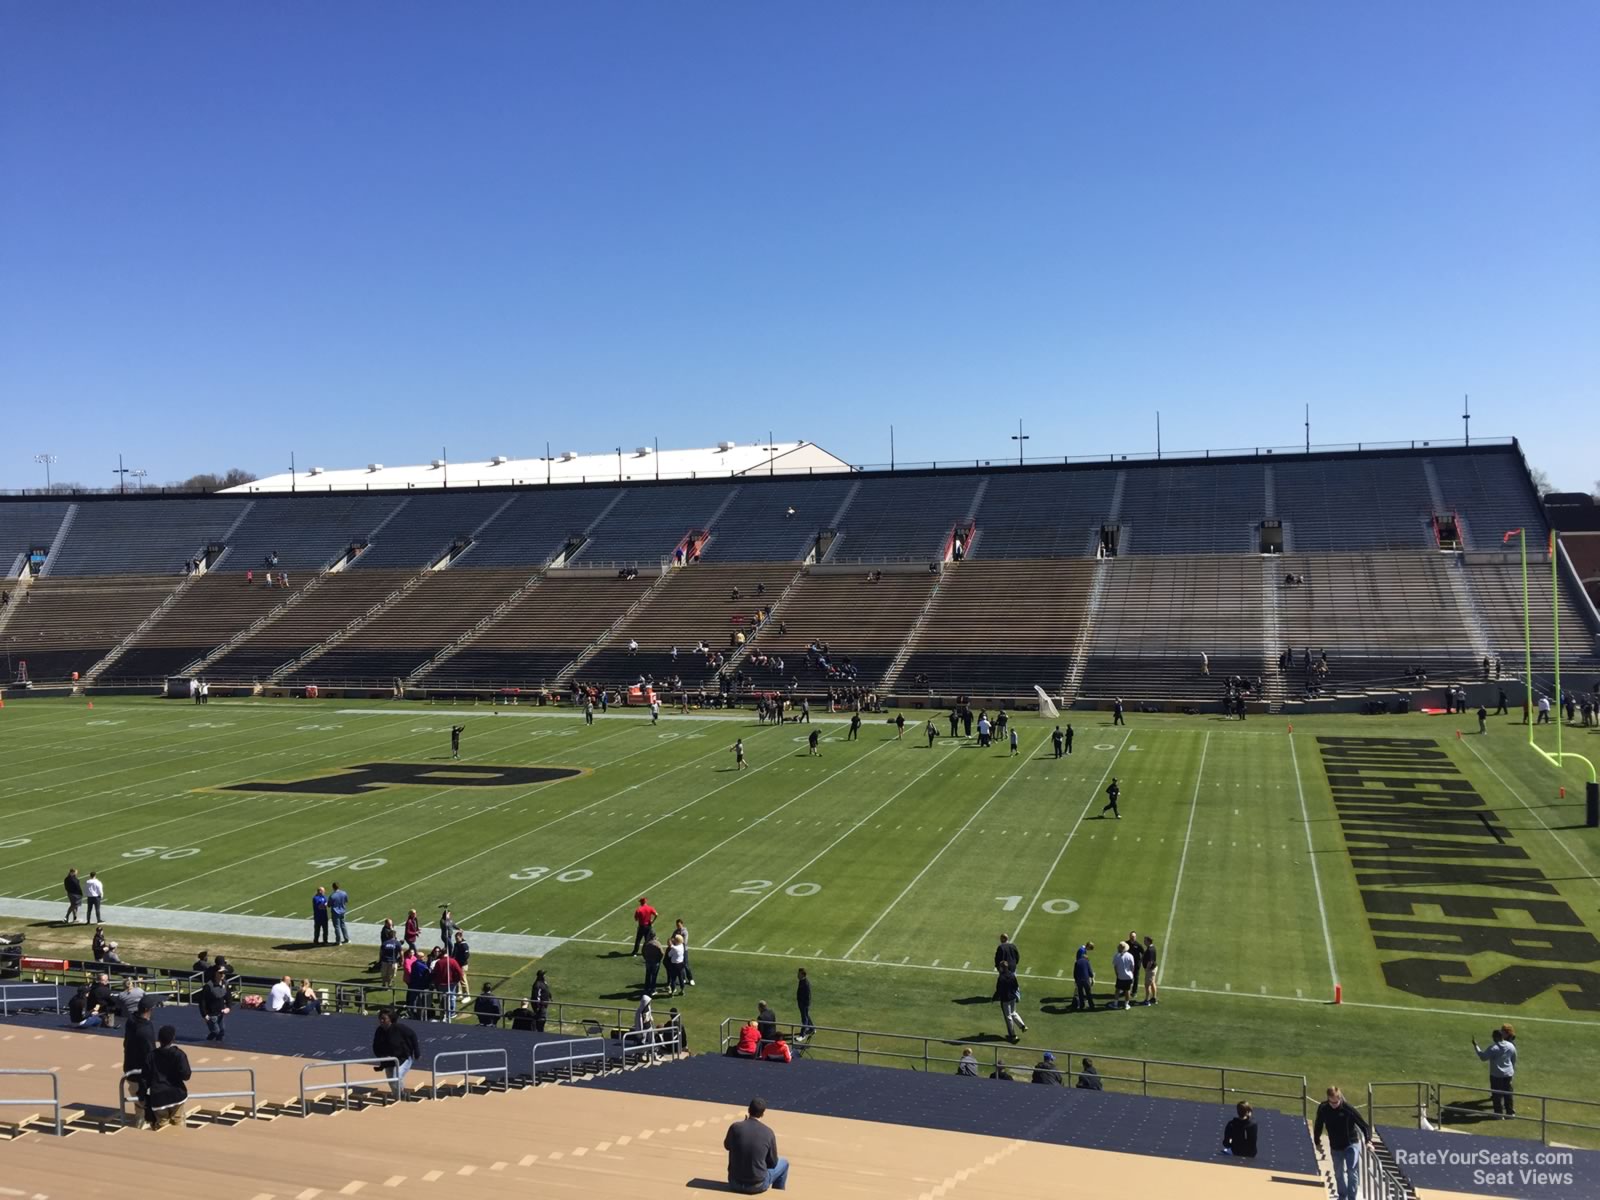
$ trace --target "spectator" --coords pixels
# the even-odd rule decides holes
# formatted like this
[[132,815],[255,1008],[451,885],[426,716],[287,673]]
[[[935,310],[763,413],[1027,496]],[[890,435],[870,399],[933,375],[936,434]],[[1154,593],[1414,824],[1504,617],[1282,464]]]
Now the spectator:
[[292,1005],[292,1011],[294,1015],[312,1016],[321,1016],[322,1006],[321,998],[309,979],[302,979],[300,986],[295,993]]
[[766,1043],[761,1049],[760,1058],[765,1061],[779,1061],[787,1064],[792,1061],[792,1052],[782,1033],[778,1031],[772,1041]]
[[[103,922],[102,904],[104,896],[103,884],[98,880],[96,872],[91,871],[83,885],[84,893],[86,900],[85,921]],[[1546,717],[1548,707],[1546,703]]]
[[1020,956],[1017,948],[1006,933],[1001,933],[994,958],[994,964],[997,972],[1008,967],[1013,973],[1018,970],[1020,962]]
[[1104,1090],[1102,1079],[1091,1059],[1085,1057],[1082,1061],[1076,1085],[1077,1089],[1092,1090]]
[[1253,1108],[1247,1101],[1240,1101],[1236,1107],[1236,1116],[1228,1121],[1223,1134],[1223,1153],[1238,1158],[1255,1158],[1257,1154],[1257,1126],[1252,1116]]
[[658,1035],[658,1041],[670,1049],[674,1049],[679,1053],[686,1053],[688,1049],[686,1032],[680,1011],[674,1007],[669,1009],[669,1014]]
[[109,965],[123,965],[123,961],[118,953],[118,943],[114,941],[106,942],[105,949],[101,959],[102,962]]
[[464,979],[460,965],[440,947],[436,947],[432,953],[430,966],[432,991],[436,994],[440,1019],[450,1023],[455,1018],[457,998]]
[[1073,1008],[1078,1011],[1092,1011],[1096,1008],[1093,991],[1094,975],[1090,953],[1094,948],[1094,942],[1089,942],[1078,948],[1073,970],[1075,989]]
[[1131,1011],[1134,964],[1134,959],[1127,942],[1119,942],[1116,952],[1113,957],[1113,966],[1116,982],[1116,997],[1111,1007]]
[[201,988],[197,997],[197,1003],[208,1030],[207,1041],[223,1041],[225,1036],[225,1018],[231,1011],[232,996],[227,985],[225,968],[220,965],[213,969],[211,980]]
[[404,928],[404,940],[410,947],[415,952],[420,938],[420,922],[417,911],[413,908],[409,911]]
[[348,892],[341,888],[338,882],[334,880],[328,900],[328,909],[331,920],[334,944],[348,944],[350,939],[346,923],[346,916],[349,904]]
[[439,925],[440,940],[439,945],[448,952],[454,945],[456,932],[458,927],[448,906],[443,906],[441,910]]
[[778,1023],[774,1011],[763,1001],[759,1001],[756,1022],[760,1036],[763,1042],[772,1040],[778,1036]]
[[69,1021],[73,1026],[86,1028],[97,1027],[103,1024],[100,1014],[93,1009],[89,996],[89,987],[85,984],[79,984],[75,992],[68,1002]]
[[680,995],[684,992],[683,969],[685,950],[681,938],[675,933],[665,950],[667,992],[669,996],[676,994]]
[[647,897],[641,897],[633,916],[636,924],[636,928],[632,954],[636,956],[640,954],[642,944],[653,935],[653,926],[658,911],[649,904]]
[[979,1074],[977,1061],[972,1048],[968,1047],[963,1049],[962,1053],[958,1061],[955,1073],[959,1076],[977,1078]]
[[134,1011],[127,1020],[124,1032],[122,1071],[124,1075],[136,1074],[137,1097],[142,1101],[145,1093],[145,1076],[156,1047],[156,1032],[150,1020],[151,1005],[147,1002]]
[[688,955],[688,947],[687,943],[688,933],[683,918],[677,918],[675,922],[674,935],[682,940],[684,951],[682,966],[682,974],[684,982],[689,986],[694,986],[694,979],[692,969]]
[[325,887],[318,886],[312,899],[313,936],[312,941],[313,946],[330,943],[329,901]]
[[276,1013],[288,1011],[293,1003],[294,993],[290,976],[286,975],[271,987],[267,1000],[266,1007],[268,1012]]
[[485,982],[480,993],[474,1003],[474,1011],[480,1026],[497,1026],[503,1011],[501,1002],[493,993],[491,983]]
[[510,1025],[513,1030],[522,1031],[534,1031],[536,1026],[536,1016],[530,1000],[524,997],[517,1009],[512,1012],[510,1019]]
[[201,950],[190,970],[197,976],[197,981],[202,981],[209,976],[213,966],[210,962],[208,951]]
[[1053,1053],[1045,1051],[1041,1060],[1033,1069],[1031,1083],[1038,1084],[1063,1086],[1064,1082],[1061,1071],[1057,1067]]
[[380,1073],[391,1075],[391,1087],[397,1100],[403,1100],[405,1077],[420,1054],[420,1045],[414,1032],[400,1020],[392,1009],[386,1008],[380,1011],[372,1045],[373,1057],[383,1060],[376,1068]]
[[796,1041],[804,1041],[816,1031],[810,1016],[811,985],[805,968],[799,968],[797,972],[797,991],[796,995],[800,1024],[800,1028]]
[[1008,1041],[1017,1042],[1017,1038],[1013,1026],[1019,1027],[1025,1032],[1028,1026],[1017,1013],[1016,1009],[1021,997],[1020,987],[1016,974],[1006,965],[1000,970],[997,979],[994,997],[1000,1004]]
[[997,1060],[996,1066],[989,1076],[990,1080],[1013,1081],[1014,1077],[1003,1060]]
[[401,957],[401,944],[398,935],[391,922],[386,922],[379,948],[378,960],[381,984],[384,988],[393,988],[397,970]]
[[741,1027],[737,1043],[726,1050],[726,1056],[748,1058],[754,1059],[758,1056],[761,1042],[760,1030],[753,1019]]
[[1326,1093],[1327,1099],[1319,1105],[1314,1122],[1313,1141],[1320,1146],[1326,1128],[1338,1200],[1355,1200],[1359,1193],[1359,1174],[1360,1150],[1370,1136],[1369,1127],[1352,1105],[1346,1103],[1339,1086],[1330,1086]]
[[1474,1038],[1473,1045],[1478,1058],[1489,1064],[1489,1086],[1494,1112],[1497,1117],[1514,1118],[1514,1079],[1517,1055],[1510,1026],[1504,1026],[1491,1031],[1491,1046],[1482,1049]]
[[538,970],[531,991],[531,1002],[534,1015],[534,1029],[539,1032],[545,1031],[548,1011],[553,998],[553,993],[547,981],[545,970]]
[[147,1119],[152,1129],[159,1129],[163,1123],[173,1126],[180,1124],[185,1116],[182,1107],[188,1096],[187,1088],[192,1072],[185,1052],[176,1045],[176,1029],[167,1024],[159,1030],[156,1047],[145,1070],[144,1090]]
[[[147,997],[141,981],[138,977],[130,977],[127,981],[117,1003],[118,1012],[125,1017],[132,1017]],[[152,1009],[157,1006],[157,1001],[151,1000],[149,1005]]]
[[79,909],[83,899],[83,886],[78,877],[76,868],[69,868],[64,880],[64,889],[68,906],[65,918],[66,923],[70,924],[78,922]]
[[653,931],[645,940],[641,952],[644,962],[645,976],[644,974],[643,990],[646,995],[653,994],[656,988],[661,964],[664,957],[664,949],[661,944],[655,937]]
[[457,929],[449,953],[460,969],[463,988],[465,990],[468,980],[468,972],[471,953],[469,944],[461,930]]
[[407,991],[406,1008],[414,1019],[424,1019],[432,984],[431,971],[428,961],[420,955],[413,955],[406,973],[406,983]]
[[789,1162],[778,1155],[775,1134],[761,1120],[766,1111],[765,1102],[758,1097],[749,1101],[747,1118],[732,1125],[725,1136],[724,1148],[728,1153],[728,1182],[730,1190],[744,1194],[758,1194],[771,1188],[781,1190],[786,1188],[789,1169]]
[[98,962],[103,960],[106,951],[107,941],[103,925],[97,925],[91,941],[92,958]]

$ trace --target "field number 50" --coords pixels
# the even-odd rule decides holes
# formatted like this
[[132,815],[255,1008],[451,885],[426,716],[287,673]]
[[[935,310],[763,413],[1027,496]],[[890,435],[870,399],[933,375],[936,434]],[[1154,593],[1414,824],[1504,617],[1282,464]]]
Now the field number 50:
[[[1078,903],[1069,899],[1052,899],[1042,902],[1039,906],[1043,912],[1053,915],[1065,915],[1075,912],[1079,907]],[[1003,903],[1003,912],[1011,912],[1016,911],[1023,900],[1023,896],[1000,896],[994,899]]]
[[151,846],[123,852],[121,856],[125,858],[135,859],[156,856],[165,861],[176,860],[196,856],[201,852],[199,848],[179,848],[171,849],[159,846]]

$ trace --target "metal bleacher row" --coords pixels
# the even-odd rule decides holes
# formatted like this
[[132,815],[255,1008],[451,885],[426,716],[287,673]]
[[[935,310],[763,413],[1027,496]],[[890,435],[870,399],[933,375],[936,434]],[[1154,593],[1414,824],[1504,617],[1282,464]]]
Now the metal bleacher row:
[[[812,692],[845,682],[886,691],[1026,695],[1036,683],[1053,694],[1197,701],[1217,698],[1221,676],[1272,677],[1282,648],[1328,650],[1333,688],[1360,687],[1420,665],[1437,678],[1496,655],[1512,662],[1521,646],[1521,570],[1500,543],[1505,528],[1527,528],[1531,550],[1544,550],[1545,521],[1515,445],[1477,449],[828,476],[750,477],[735,481],[256,497],[0,499],[0,557],[8,555],[10,604],[0,607],[0,650],[9,680],[24,660],[35,683],[72,678],[107,687],[197,671],[216,683],[454,689],[559,688],[575,680],[610,685],[680,677],[687,688],[716,687],[718,671],[693,651],[703,641],[758,688],[794,684]],[[1583,667],[1595,660],[1594,614],[1585,597],[1561,584],[1564,659]],[[1549,637],[1549,558],[1534,584],[1535,637]],[[1464,540],[1459,552],[1442,553],[1434,521],[1453,517]],[[1283,554],[1260,554],[1269,529],[1281,532]],[[1108,530],[1118,553],[1096,557]],[[1283,574],[1304,575],[1305,586],[1281,587]],[[826,644],[830,671],[809,648]]]

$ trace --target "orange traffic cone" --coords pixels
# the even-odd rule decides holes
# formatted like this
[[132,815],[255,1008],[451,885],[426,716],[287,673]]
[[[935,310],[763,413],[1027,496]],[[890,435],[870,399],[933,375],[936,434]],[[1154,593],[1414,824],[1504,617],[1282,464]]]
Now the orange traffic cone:
[[87,706],[91,711],[94,707],[93,700],[89,700]]
[[1342,1005],[1342,984],[1335,983],[1333,1004],[1337,1005]]
[[1288,733],[1293,734],[1293,726],[1292,722],[1288,722]]

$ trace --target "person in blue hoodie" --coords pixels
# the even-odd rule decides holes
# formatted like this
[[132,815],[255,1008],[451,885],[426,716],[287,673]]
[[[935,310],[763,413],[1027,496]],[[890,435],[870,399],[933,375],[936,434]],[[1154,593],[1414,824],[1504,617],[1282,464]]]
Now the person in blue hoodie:
[[1078,1011],[1095,1010],[1093,991],[1094,974],[1089,954],[1094,944],[1090,942],[1078,948],[1073,970],[1075,987],[1074,1008]]
[[428,1002],[432,984],[432,974],[426,957],[418,955],[413,961],[407,973],[406,981],[407,989],[407,1006],[414,1021],[426,1019]]

